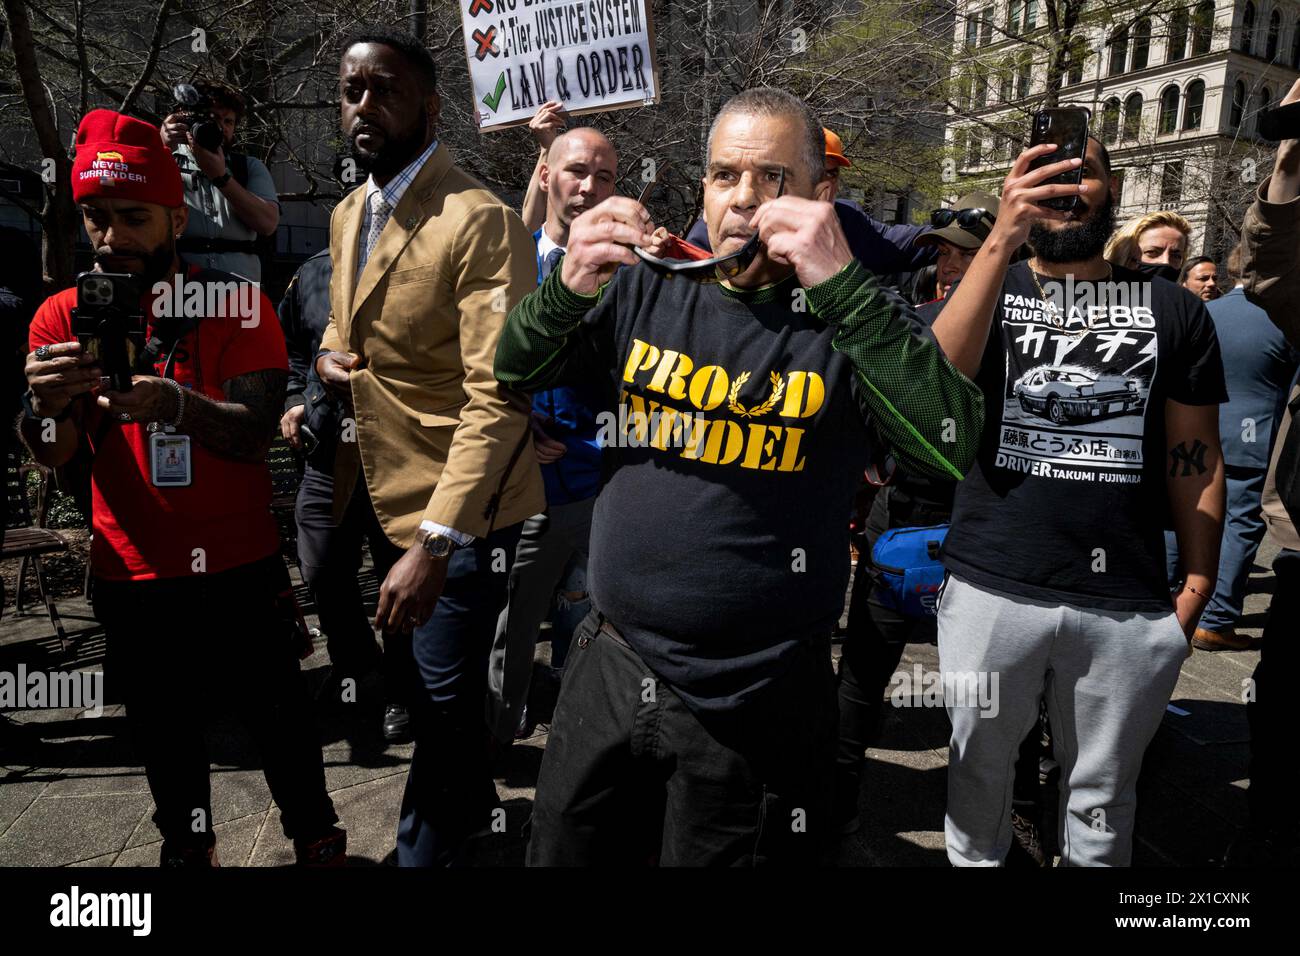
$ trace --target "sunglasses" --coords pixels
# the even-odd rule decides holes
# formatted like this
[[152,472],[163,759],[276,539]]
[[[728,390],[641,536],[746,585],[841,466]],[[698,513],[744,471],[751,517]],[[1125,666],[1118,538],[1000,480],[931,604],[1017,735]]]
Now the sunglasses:
[[931,226],[936,229],[941,229],[955,223],[962,229],[981,241],[989,236],[992,224],[996,218],[992,212],[983,208],[974,208],[970,209],[937,209],[931,212]]
[[[762,244],[756,232],[735,252],[722,256],[714,256],[711,251],[700,248],[675,235],[670,235],[662,256],[654,256],[641,247],[635,247],[634,252],[640,259],[667,276],[681,276],[702,283],[712,283],[734,278],[744,273],[756,258]],[[643,189],[639,202],[644,205],[663,171],[662,166],[655,178]],[[781,168],[775,198],[780,198],[784,193],[785,170]]]

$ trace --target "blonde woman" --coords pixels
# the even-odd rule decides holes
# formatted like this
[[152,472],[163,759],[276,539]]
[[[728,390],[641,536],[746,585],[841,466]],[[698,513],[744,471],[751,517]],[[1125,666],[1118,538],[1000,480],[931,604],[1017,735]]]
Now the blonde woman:
[[1184,217],[1173,211],[1157,211],[1131,220],[1123,225],[1108,242],[1104,254],[1105,259],[1113,264],[1160,276],[1176,282],[1186,254],[1192,226]]

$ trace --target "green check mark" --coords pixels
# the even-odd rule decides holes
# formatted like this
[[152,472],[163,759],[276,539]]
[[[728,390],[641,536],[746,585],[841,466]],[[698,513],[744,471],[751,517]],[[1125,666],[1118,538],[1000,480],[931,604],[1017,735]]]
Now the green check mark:
[[504,72],[499,75],[494,93],[485,95],[482,100],[493,112],[497,111],[499,105],[507,84]]

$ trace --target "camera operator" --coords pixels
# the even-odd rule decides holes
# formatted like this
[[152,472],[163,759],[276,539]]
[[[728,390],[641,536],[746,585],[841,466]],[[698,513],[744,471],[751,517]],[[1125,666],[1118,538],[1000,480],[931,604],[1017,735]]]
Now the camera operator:
[[[92,496],[94,612],[106,632],[108,678],[121,688],[128,724],[154,798],[163,866],[212,866],[215,848],[201,689],[209,682],[241,710],[263,755],[266,779],[300,863],[318,865],[344,862],[346,840],[326,790],[321,751],[298,668],[294,623],[298,620],[270,506],[271,484],[265,455],[283,403],[287,373],[285,346],[268,299],[258,291],[249,309],[223,299],[194,314],[165,315],[172,288],[208,292],[234,277],[181,262],[175,246],[188,218],[178,171],[151,124],[100,108],[84,117],[77,132],[72,188],[103,280],[79,279],[79,287],[58,293],[43,304],[32,321],[22,435],[37,461],[56,468],[70,459],[84,439],[93,451]],[[112,390],[101,384],[101,374],[126,375],[111,359],[117,345],[101,323],[96,339],[77,335],[97,313],[91,284],[120,290],[133,283],[143,293],[120,312],[147,326],[148,343],[136,356],[130,389]]]
[[[172,152],[182,176],[185,203],[190,209],[189,220],[178,247],[189,261],[206,268],[224,271],[260,283],[262,266],[257,254],[257,236],[274,236],[280,220],[280,208],[271,174],[261,160],[231,151],[237,129],[246,112],[242,95],[218,83],[198,83],[188,89],[190,104],[178,102],[161,126],[162,141]],[[186,83],[177,86],[178,100],[186,91]],[[221,133],[219,141],[211,130],[214,124]]]

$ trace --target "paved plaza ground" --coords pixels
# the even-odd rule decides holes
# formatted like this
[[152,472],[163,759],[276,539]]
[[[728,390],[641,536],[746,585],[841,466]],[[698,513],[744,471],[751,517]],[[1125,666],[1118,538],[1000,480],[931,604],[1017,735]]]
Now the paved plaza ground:
[[[110,698],[101,717],[89,719],[69,710],[12,710],[0,715],[0,866],[156,866],[161,838],[150,819],[153,807],[145,777],[130,755],[122,707]],[[1184,666],[1170,709],[1149,751],[1141,782],[1134,864],[1152,866],[1202,865],[1216,861],[1246,820],[1245,788],[1249,738],[1241,687],[1258,662],[1258,649],[1234,653],[1194,653]],[[833,863],[869,866],[946,866],[942,834],[948,725],[942,708],[888,709],[880,746],[871,750],[862,795],[862,829],[842,841]],[[317,704],[327,782],[348,837],[353,865],[383,865],[391,853],[411,746],[387,746],[380,736],[378,703],[346,705],[323,701]],[[250,742],[233,716],[223,713],[215,701],[210,736],[212,805],[223,866],[277,866],[293,860]],[[71,658],[63,658],[43,611],[15,617],[11,606],[0,621],[0,670],[101,668],[104,643],[84,601],[64,600],[58,606],[76,642]],[[544,725],[503,754],[497,768],[497,784],[506,812],[506,832],[477,839],[466,861],[478,865],[522,865],[534,784],[548,735]],[[1272,591],[1270,564],[1277,547],[1267,540],[1258,557],[1242,631],[1258,638]],[[323,685],[329,668],[321,639],[302,666],[313,692]],[[937,668],[937,651],[932,645],[910,645],[901,667]],[[374,579],[363,571],[371,596]]]

